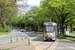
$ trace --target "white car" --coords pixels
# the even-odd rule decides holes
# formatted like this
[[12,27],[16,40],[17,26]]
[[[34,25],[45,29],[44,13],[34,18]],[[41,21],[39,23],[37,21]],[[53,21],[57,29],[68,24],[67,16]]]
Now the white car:
[[26,32],[26,29],[21,29],[21,32]]

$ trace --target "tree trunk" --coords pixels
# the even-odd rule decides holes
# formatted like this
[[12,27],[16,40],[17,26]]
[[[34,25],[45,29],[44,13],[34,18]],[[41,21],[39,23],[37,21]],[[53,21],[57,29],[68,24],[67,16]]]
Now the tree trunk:
[[57,24],[57,32],[59,35],[59,26]]
[[67,23],[66,25],[66,32],[67,30]]
[[58,22],[58,35],[59,33],[59,20]]
[[34,30],[36,33],[36,26],[35,24],[34,27],[35,30]]
[[3,22],[3,27],[5,31],[6,28],[6,24],[7,23]]
[[60,24],[60,34],[62,34],[62,30],[61,23]]
[[59,33],[59,25],[58,27],[58,35]]
[[72,24],[71,22],[70,29],[71,27],[71,32],[73,32],[72,29]]
[[41,26],[38,26],[38,32],[40,27]]
[[64,27],[65,29],[64,24],[65,19],[63,15],[62,14],[61,21],[61,33],[64,37]]
[[62,35],[64,35],[64,23],[63,21],[61,26],[62,30]]

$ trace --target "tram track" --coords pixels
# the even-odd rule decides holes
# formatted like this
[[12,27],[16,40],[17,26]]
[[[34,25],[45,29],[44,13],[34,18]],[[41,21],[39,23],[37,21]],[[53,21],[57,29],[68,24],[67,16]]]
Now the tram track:
[[45,50],[48,50],[54,43],[54,42],[50,44]]
[[[32,48],[31,49],[35,48],[36,47],[40,48],[38,49],[40,50],[44,50],[43,49],[47,50],[57,41],[53,42],[55,41],[42,41],[40,40],[44,40],[42,38],[44,37],[37,38],[40,39],[38,40],[42,42],[38,43],[37,41],[38,44],[35,44],[37,43],[33,41],[32,43],[34,43],[34,47]],[[48,45],[44,48],[39,47],[41,46],[43,47],[42,44],[46,44]],[[47,43],[50,42],[52,44]],[[35,49],[37,50],[39,50],[37,49]]]
[[[41,42],[41,43],[34,45],[33,49],[34,48],[42,44],[47,44],[43,42],[45,41]],[[46,46],[45,50],[48,50],[50,46],[52,46],[54,42],[53,41],[50,45],[49,43],[49,46]],[[40,49],[39,46],[38,48]],[[43,49],[43,48],[42,47],[42,49]]]

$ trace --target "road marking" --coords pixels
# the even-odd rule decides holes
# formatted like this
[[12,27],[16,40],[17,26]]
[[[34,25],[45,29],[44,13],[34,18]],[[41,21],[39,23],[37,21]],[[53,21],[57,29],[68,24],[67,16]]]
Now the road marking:
[[71,49],[75,49],[75,47],[70,46],[69,48]]

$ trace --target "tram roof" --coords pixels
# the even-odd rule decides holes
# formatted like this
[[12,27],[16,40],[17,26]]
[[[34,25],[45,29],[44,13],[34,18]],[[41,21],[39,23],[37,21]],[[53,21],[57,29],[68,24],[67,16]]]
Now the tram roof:
[[58,25],[56,23],[52,22],[45,22],[44,25]]

